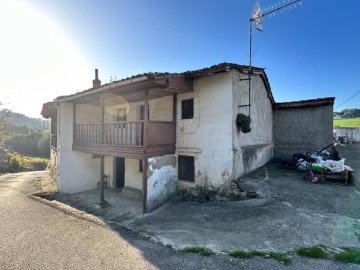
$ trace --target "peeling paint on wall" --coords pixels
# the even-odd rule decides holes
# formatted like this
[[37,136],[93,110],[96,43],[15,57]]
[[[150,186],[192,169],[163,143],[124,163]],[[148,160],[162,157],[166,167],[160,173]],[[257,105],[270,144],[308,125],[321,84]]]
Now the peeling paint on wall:
[[175,170],[176,163],[176,159],[175,155],[166,155],[166,156],[150,158],[148,160],[148,164],[149,164],[147,173],[148,177],[147,190],[147,211],[151,211],[161,205],[167,200],[175,194],[176,190],[176,168]]

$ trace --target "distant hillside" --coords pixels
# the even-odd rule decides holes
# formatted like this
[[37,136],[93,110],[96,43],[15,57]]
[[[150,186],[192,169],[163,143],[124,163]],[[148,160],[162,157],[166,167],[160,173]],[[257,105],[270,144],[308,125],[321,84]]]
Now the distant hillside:
[[14,112],[8,109],[2,109],[0,112],[0,116],[4,118],[8,121],[16,125],[24,125],[32,129],[39,130],[46,130],[50,128],[50,123],[48,120],[39,118],[31,118],[23,114]]

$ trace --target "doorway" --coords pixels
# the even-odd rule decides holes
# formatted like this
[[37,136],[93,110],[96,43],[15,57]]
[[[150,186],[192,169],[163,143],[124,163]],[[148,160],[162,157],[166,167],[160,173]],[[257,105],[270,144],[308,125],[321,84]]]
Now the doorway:
[[125,158],[120,157],[116,157],[115,160],[115,188],[123,188],[125,185]]

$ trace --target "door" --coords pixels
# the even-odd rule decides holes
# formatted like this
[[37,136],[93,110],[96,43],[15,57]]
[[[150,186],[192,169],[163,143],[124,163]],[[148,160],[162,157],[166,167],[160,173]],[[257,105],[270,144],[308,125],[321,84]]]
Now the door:
[[116,157],[115,160],[115,166],[116,170],[115,172],[116,178],[116,182],[115,187],[118,188],[123,188],[125,184],[125,159],[121,157]]

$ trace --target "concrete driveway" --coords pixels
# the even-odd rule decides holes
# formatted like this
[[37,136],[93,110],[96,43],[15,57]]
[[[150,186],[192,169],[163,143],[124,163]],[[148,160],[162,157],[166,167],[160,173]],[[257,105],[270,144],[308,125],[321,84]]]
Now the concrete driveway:
[[302,180],[303,172],[287,168],[278,163],[271,163],[244,179],[241,185],[244,190],[255,191],[259,194],[258,198],[244,201],[230,202],[184,202],[175,200],[143,218],[134,221],[127,225],[133,228],[148,231],[154,234],[153,239],[171,245],[176,248],[182,248],[186,246],[206,246],[217,252],[222,252],[235,249],[289,252],[301,246],[324,245],[328,247],[360,247],[359,237],[355,234],[360,233],[360,194],[353,186],[313,183],[309,181]]
[[[257,171],[241,179],[241,188],[247,191],[255,191],[258,195],[256,199],[232,202],[186,202],[175,198],[160,208],[145,216],[141,215],[141,203],[137,202],[129,204],[122,199],[118,191],[107,190],[105,196],[110,203],[110,207],[103,209],[98,208],[98,191],[93,191],[61,197],[63,201],[76,207],[101,216],[110,222],[116,223],[146,233],[154,240],[170,245],[177,250],[187,246],[206,246],[217,252],[223,252],[236,249],[287,252],[292,251],[301,246],[324,245],[330,248],[345,247],[360,247],[360,213],[360,193],[352,186],[344,186],[340,184],[321,184],[303,180],[304,172],[286,167],[280,163],[272,162]],[[360,145],[351,145],[338,149],[342,157],[346,157],[355,170],[360,170],[356,166],[359,156]]]

